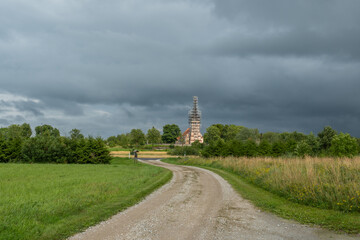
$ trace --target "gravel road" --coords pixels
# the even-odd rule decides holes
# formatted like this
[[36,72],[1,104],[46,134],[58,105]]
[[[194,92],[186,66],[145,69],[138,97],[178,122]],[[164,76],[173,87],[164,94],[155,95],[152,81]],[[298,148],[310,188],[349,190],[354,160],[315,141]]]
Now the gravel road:
[[354,236],[336,234],[327,230],[302,225],[292,221],[282,219],[271,214],[263,212],[256,208],[248,201],[239,196],[226,181],[216,174],[207,170],[193,167],[172,165],[158,161],[146,161],[147,163],[167,168],[174,172],[174,177],[170,182],[149,196],[142,202],[85,231],[70,238],[71,240],[80,239],[88,240],[127,239],[156,240],[189,239],[193,240],[202,239],[269,239],[273,240],[282,239],[360,239],[360,235]]

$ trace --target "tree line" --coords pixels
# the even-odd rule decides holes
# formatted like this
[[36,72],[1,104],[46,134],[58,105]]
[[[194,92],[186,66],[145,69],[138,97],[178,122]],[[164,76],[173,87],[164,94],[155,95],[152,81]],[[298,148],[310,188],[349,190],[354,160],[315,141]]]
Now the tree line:
[[69,137],[61,136],[59,130],[49,125],[43,125],[35,127],[35,134],[32,138],[32,130],[29,124],[25,123],[21,125],[11,125],[4,128],[0,128],[0,162],[15,162],[38,163],[94,163],[109,163],[111,159],[109,151],[104,141],[100,137],[96,138],[90,136],[86,138],[78,129],[74,129],[69,132],[70,136]]
[[[163,133],[154,127],[148,130],[146,135],[141,129],[133,129],[128,133],[110,137],[105,141],[100,138],[86,137],[77,129],[70,130],[68,137],[60,136],[59,130],[49,125],[36,126],[34,137],[29,124],[25,123],[21,125],[12,125],[0,129],[0,162],[32,162],[75,163],[109,163],[111,158],[107,146],[138,147],[147,144],[159,144],[163,143],[174,144],[181,135],[180,128],[175,124],[168,124],[163,127]],[[359,154],[360,148],[360,140],[345,133],[339,133],[328,125],[316,135],[312,133],[307,135],[299,132],[287,132],[281,133],[271,132],[261,133],[256,129],[247,128],[243,126],[215,124],[207,128],[204,137],[204,143],[195,142],[190,146],[174,147],[168,151],[175,155],[200,155],[205,157],[222,156],[246,156],[250,157],[261,156],[270,156],[274,157],[285,156],[289,157],[320,156],[351,157]]]
[[166,143],[167,144],[174,144],[179,136],[181,136],[181,131],[178,125],[174,124],[167,124],[163,126],[163,135],[159,130],[154,127],[148,130],[146,134],[140,129],[131,129],[130,133],[120,134],[116,136],[110,136],[106,141],[108,146],[112,147],[117,146],[121,146],[125,148],[137,147],[147,145],[145,144],[150,144],[150,145]]
[[316,135],[312,133],[307,135],[299,132],[287,132],[281,133],[271,132],[261,133],[256,129],[247,128],[242,126],[215,124],[206,129],[204,136],[204,144],[196,143],[186,147],[177,147],[169,152],[175,155],[201,155],[205,157],[247,156],[248,157],[265,156],[278,157],[282,156],[293,157],[316,156],[323,157],[327,156],[340,157],[352,157],[358,155],[360,150],[360,139],[353,137],[349,134],[343,133],[339,133],[328,125],[324,129]]
[[[190,146],[176,147],[169,150],[170,153],[176,155],[200,155],[205,157],[220,156],[246,156],[250,157],[261,156],[266,156],[277,157],[282,156],[293,157],[316,156],[323,157],[327,156],[342,157],[351,157],[359,154],[360,148],[360,139],[353,137],[349,134],[345,133],[339,133],[328,125],[324,129],[316,135],[312,133],[308,134],[297,132],[282,132],[284,133],[270,132],[260,133],[257,129],[247,128],[243,126],[233,125],[214,124],[207,128],[204,134],[204,144],[196,142]],[[180,128],[175,124],[168,124],[163,127],[163,135],[160,131],[153,127],[147,131],[147,134],[143,133],[141,129],[132,129],[130,133],[112,136],[107,139],[108,146],[115,146],[119,145],[125,147],[142,146],[146,144],[158,144],[165,143],[174,144],[181,135]]]

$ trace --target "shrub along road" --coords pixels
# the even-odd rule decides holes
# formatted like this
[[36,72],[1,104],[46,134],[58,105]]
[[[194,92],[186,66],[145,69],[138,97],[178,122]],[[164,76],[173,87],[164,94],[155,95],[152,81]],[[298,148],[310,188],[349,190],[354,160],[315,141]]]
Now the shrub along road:
[[263,212],[256,208],[248,201],[239,196],[226,181],[214,173],[205,169],[187,166],[172,165],[158,161],[146,161],[150,164],[167,168],[173,171],[173,178],[171,182],[152,194],[139,204],[128,209],[114,216],[110,219],[100,224],[72,237],[71,240],[80,239],[186,239],[359,239],[359,236],[354,236],[338,234],[319,228],[302,225],[292,221],[282,219],[271,214]]

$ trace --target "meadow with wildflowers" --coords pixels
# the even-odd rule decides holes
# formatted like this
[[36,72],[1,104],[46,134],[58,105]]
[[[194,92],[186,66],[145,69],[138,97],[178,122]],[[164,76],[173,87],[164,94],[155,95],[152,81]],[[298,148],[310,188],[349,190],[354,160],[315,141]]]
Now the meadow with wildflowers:
[[239,175],[251,183],[271,192],[286,198],[291,201],[311,206],[327,209],[332,209],[347,212],[360,212],[360,157],[354,158],[316,158],[312,157],[302,158],[238,158],[229,157],[225,158],[214,158],[210,159],[196,158],[182,160],[189,163],[212,166],[229,170]]
[[192,158],[167,159],[162,161],[176,164],[198,166],[214,171],[226,180],[245,198],[249,199],[257,206],[264,210],[272,212],[282,217],[296,220],[302,223],[319,225],[327,228],[350,233],[360,233],[360,157],[348,158],[318,158],[314,157],[296,158],[249,158],[245,157],[207,158]]

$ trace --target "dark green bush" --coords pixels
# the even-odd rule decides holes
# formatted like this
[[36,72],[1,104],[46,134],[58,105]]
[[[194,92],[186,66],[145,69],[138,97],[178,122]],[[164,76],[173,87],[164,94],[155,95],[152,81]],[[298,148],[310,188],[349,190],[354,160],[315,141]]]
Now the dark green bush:
[[111,159],[109,151],[101,138],[95,138],[91,137],[85,138],[78,129],[73,129],[70,133],[71,137],[62,137],[57,129],[49,125],[44,125],[36,127],[36,137],[30,137],[31,133],[31,128],[26,124],[20,125],[11,125],[9,128],[0,128],[0,162],[12,162],[45,163],[91,163],[95,164],[100,163],[109,163]]
[[189,146],[182,146],[184,147],[177,146],[172,149],[168,150],[168,153],[171,155],[181,156],[194,155],[199,155],[199,149],[195,147]]
[[333,156],[340,157],[353,157],[359,153],[357,141],[356,139],[352,137],[348,134],[340,133],[339,135],[335,135],[332,139],[331,143],[330,152]]

